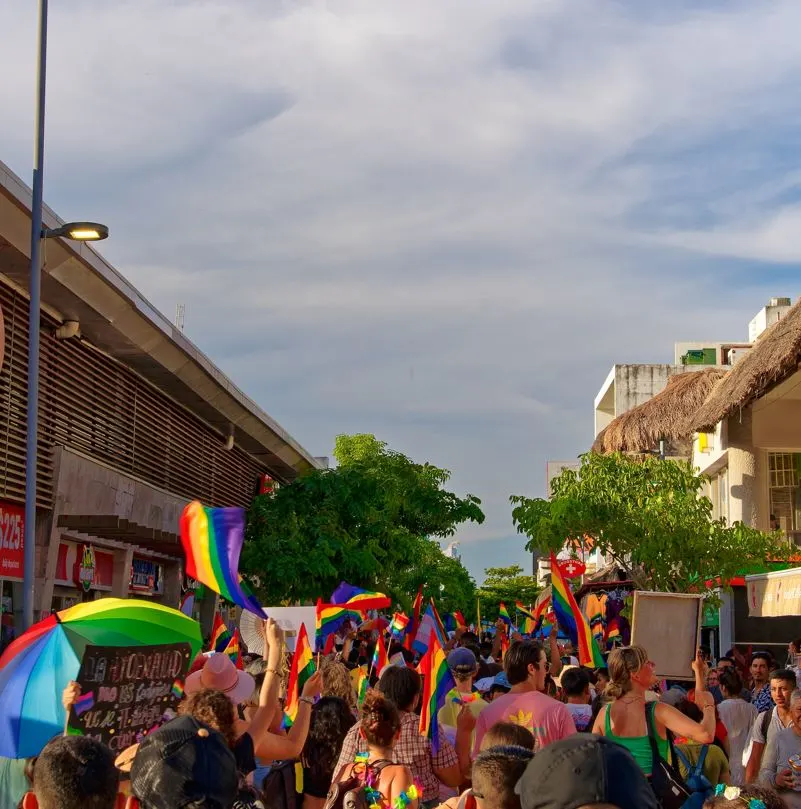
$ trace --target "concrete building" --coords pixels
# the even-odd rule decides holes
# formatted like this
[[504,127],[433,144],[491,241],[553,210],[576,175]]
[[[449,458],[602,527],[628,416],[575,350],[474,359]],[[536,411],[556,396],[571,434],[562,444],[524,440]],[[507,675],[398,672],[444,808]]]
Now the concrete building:
[[[257,491],[292,481],[299,473],[322,465],[250,399],[90,246],[54,238],[47,242],[42,282],[40,422],[36,532],[35,605],[37,617],[75,602],[108,594],[123,597],[136,593],[177,607],[182,591],[194,585],[184,576],[177,521],[185,503],[194,498],[212,506],[247,506]],[[27,398],[28,303],[31,189],[0,163],[0,454],[0,591],[7,627],[21,612],[22,548]],[[43,226],[52,229],[63,223],[47,208]]]

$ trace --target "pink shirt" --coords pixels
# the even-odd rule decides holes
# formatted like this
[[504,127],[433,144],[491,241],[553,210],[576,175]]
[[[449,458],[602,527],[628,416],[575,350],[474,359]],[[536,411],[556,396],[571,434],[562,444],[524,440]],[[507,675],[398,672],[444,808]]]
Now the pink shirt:
[[475,731],[474,757],[478,754],[484,734],[493,726],[500,722],[511,722],[526,727],[534,734],[537,750],[559,740],[566,738],[576,733],[575,723],[566,705],[540,692],[531,691],[517,694],[509,693],[498,697],[479,714]]

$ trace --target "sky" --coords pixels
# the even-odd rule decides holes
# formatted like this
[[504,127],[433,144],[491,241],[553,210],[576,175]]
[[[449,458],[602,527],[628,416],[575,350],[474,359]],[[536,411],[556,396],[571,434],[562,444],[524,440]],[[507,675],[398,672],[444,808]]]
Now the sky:
[[[407,455],[452,470],[452,490],[481,497],[487,521],[458,531],[463,559],[480,584],[487,566],[532,563],[511,521],[510,494],[544,496],[546,460],[570,460],[588,449],[593,439],[593,400],[614,362],[671,362],[677,340],[746,340],[748,320],[773,296],[796,296],[801,246],[801,4],[794,0],[491,0],[58,0],[50,3],[45,200],[64,218],[107,222],[112,235],[100,250],[152,303],[170,317],[184,304],[186,335],[312,453],[329,456],[338,433],[370,432]],[[0,6],[1,110],[0,159],[29,182],[33,139],[36,21],[32,0],[5,0]]]

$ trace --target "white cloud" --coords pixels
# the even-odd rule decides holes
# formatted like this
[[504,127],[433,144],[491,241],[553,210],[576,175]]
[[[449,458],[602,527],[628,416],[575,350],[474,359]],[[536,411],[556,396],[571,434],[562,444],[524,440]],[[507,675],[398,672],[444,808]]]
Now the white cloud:
[[[589,446],[592,397],[614,361],[669,361],[675,339],[742,335],[747,321],[768,295],[786,293],[767,265],[746,277],[743,261],[797,261],[799,92],[798,2],[687,3],[501,0],[496,2],[347,0],[186,2],[77,0],[51,5],[46,198],[64,216],[92,215],[112,225],[104,253],[166,314],[185,302],[188,334],[294,435],[316,453],[326,453],[338,431],[372,430],[402,450],[453,469],[455,486],[486,498],[488,523],[464,533],[473,560],[503,561],[474,551],[512,533],[507,497],[512,492],[542,493],[546,457],[571,457]],[[35,12],[26,0],[0,4],[0,47],[7,76],[0,156],[25,178],[30,174]]]

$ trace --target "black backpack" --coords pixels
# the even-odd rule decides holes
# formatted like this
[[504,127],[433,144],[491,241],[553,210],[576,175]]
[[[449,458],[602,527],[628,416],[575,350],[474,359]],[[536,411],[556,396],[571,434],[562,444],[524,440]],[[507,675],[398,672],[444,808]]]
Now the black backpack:
[[352,771],[349,778],[331,785],[323,809],[368,809],[368,802],[365,790],[365,776],[368,769],[374,773],[377,782],[382,770],[393,763],[387,760],[379,760],[367,765],[366,770],[361,776]]
[[298,809],[299,805],[298,796],[296,791],[295,760],[290,760],[274,764],[265,778],[261,787],[261,801],[266,809]]

